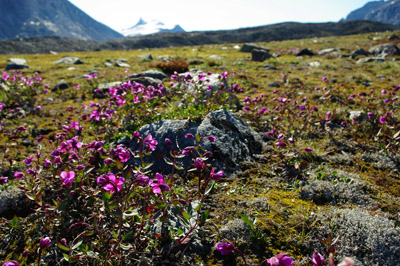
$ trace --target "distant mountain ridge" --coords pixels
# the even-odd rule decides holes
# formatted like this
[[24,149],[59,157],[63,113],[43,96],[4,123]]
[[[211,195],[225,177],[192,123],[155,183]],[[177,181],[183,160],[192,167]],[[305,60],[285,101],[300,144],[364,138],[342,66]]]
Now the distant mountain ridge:
[[390,31],[399,30],[400,27],[373,21],[357,20],[349,21],[322,23],[298,23],[292,22],[269,25],[250,28],[245,28],[233,30],[193,32],[161,33],[143,36],[117,39],[104,42],[87,41],[67,38],[53,37],[39,38],[39,37],[20,39],[6,40],[0,41],[0,54],[46,53],[51,51],[60,52],[86,51],[103,50],[126,50],[131,49],[154,48],[202,45],[213,44],[280,41],[294,39],[298,39],[318,37],[338,36],[374,32]]
[[146,35],[157,33],[166,32],[185,32],[180,25],[165,25],[164,23],[157,20],[153,20],[148,23],[141,18],[140,18],[139,22],[133,26],[129,28],[121,30],[121,32],[124,36],[129,37],[141,36]]
[[369,2],[362,7],[358,9],[351,12],[344,20],[354,20],[363,19],[377,21],[389,24],[400,26],[400,0],[392,0],[388,1],[375,1]]
[[113,30],[105,25],[98,22],[79,9],[67,0],[0,0],[0,8],[1,12],[0,21],[0,39],[25,38],[39,36],[53,36],[66,37],[87,40],[105,41],[123,37],[121,34]]

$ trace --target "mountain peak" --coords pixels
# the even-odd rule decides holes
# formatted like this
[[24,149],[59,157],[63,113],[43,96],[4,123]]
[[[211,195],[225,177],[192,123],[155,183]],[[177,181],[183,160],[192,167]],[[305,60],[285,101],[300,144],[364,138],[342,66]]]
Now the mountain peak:
[[400,0],[390,0],[388,1],[372,1],[367,3],[362,7],[353,11],[347,16],[345,20],[355,20],[359,19],[372,20],[390,24],[400,26]]
[[145,22],[141,17],[138,23],[137,23],[133,26],[129,28],[121,30],[121,33],[126,37],[130,37],[147,35],[156,33],[165,32],[184,32],[184,31],[181,26],[177,25],[167,25],[164,23],[158,20],[154,19],[149,22]]
[[0,10],[4,11],[0,17],[0,39],[8,39],[41,36],[56,36],[87,40],[104,41],[123,37],[122,35],[99,22],[95,20],[67,0],[0,0]]

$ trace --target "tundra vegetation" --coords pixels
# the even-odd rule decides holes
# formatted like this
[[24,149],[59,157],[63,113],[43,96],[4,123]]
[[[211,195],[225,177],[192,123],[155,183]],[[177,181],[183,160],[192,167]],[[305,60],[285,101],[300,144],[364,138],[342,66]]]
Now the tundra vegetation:
[[[392,33],[372,33],[342,37],[318,38],[256,44],[267,47],[273,56],[262,62],[251,61],[249,53],[238,52],[238,44],[118,51],[100,51],[67,53],[80,59],[83,64],[67,65],[53,63],[68,54],[14,55],[28,60],[29,69],[1,71],[0,86],[0,202],[0,260],[6,265],[337,265],[397,265],[400,261],[399,205],[400,189],[399,167],[400,119],[399,105],[400,75],[399,56],[389,54],[382,60],[363,63],[349,55],[361,47],[367,51],[373,46],[384,43]],[[225,141],[212,135],[185,134],[185,138],[193,140],[194,146],[176,148],[170,139],[159,139],[140,133],[140,127],[162,120],[202,121],[209,113],[221,109],[234,113],[259,134],[264,144],[252,161],[239,163],[240,172],[228,177],[224,174],[230,169],[218,169],[209,164],[214,155],[204,148],[204,142]],[[146,85],[131,81],[130,75],[158,68],[169,75],[157,85]],[[172,168],[168,174],[152,171],[152,163],[146,160],[159,145],[170,147],[170,154],[158,157]],[[216,90],[202,84],[213,74],[219,75],[220,82],[228,85]],[[191,169],[183,169],[180,163],[184,158],[193,160]],[[0,55],[0,68],[5,69],[10,56]],[[296,56],[303,47],[313,51],[315,55]],[[135,149],[123,144],[126,139],[135,144]],[[195,83],[190,93],[185,85]],[[111,62],[125,62],[120,68]],[[190,68],[203,71],[187,73]],[[118,82],[108,86],[102,84]]]

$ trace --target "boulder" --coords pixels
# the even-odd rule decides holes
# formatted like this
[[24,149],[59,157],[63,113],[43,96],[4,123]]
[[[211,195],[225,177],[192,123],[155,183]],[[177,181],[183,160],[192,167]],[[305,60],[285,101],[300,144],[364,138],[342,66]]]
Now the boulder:
[[358,56],[367,56],[370,54],[362,48],[361,48],[359,49],[358,49],[354,51],[350,54],[350,58],[354,59],[355,58]]
[[25,212],[25,214],[29,212],[29,208],[27,205],[26,197],[22,190],[21,189],[15,187],[11,187],[3,191],[0,191],[0,217],[13,216],[13,215],[18,213]]
[[6,71],[11,70],[19,70],[28,68],[30,67],[24,64],[20,64],[10,63],[9,65],[8,63],[5,69]]
[[162,81],[160,79],[150,78],[152,77],[148,77],[144,76],[146,77],[140,77],[131,79],[131,82],[134,82],[139,83],[147,87],[148,86],[152,86],[156,88],[158,87],[158,84],[162,84]]
[[339,49],[337,48],[327,48],[320,50],[318,53],[318,55],[325,55],[337,52],[339,52]]
[[261,50],[262,50],[268,53],[270,52],[270,49],[265,47],[260,46],[252,44],[244,44],[240,50],[240,52],[244,52],[251,53],[254,49]]
[[311,56],[315,55],[313,51],[307,48],[305,48],[301,50],[295,55],[298,56],[304,56],[306,55]]
[[394,34],[392,35],[387,39],[390,40],[399,40],[400,38],[398,35]]
[[22,58],[9,58],[7,61],[12,64],[25,65],[27,62],[27,60]]
[[125,62],[127,62],[127,60],[125,59],[117,59],[119,60],[115,61],[114,65],[118,67],[130,68],[129,67],[131,66]]
[[[217,170],[223,170],[226,177],[233,177],[236,173],[240,172],[239,163],[247,161],[254,161],[253,155],[258,154],[262,152],[263,142],[260,136],[251,127],[229,111],[223,110],[219,110],[208,114],[202,122],[192,122],[189,120],[162,120],[142,127],[139,132],[144,138],[151,134],[158,142],[156,149],[152,152],[151,156],[145,158],[145,162],[153,162],[151,169],[156,172],[167,174],[171,172],[171,166],[166,163],[164,159],[166,158],[171,160],[170,153],[170,146],[165,143],[166,137],[172,141],[173,150],[177,151],[186,147],[195,145],[195,138],[185,138],[186,134],[190,133],[194,135],[198,134],[202,137],[213,136],[217,139],[212,143],[208,138],[204,138],[201,142],[202,146],[208,151],[212,152],[212,155],[208,161]],[[185,157],[177,161],[185,170],[189,170],[193,164],[193,157]],[[139,150],[139,144],[135,143],[129,147],[132,151]],[[128,162],[132,165],[136,165],[140,163],[137,158],[133,158]],[[131,142],[128,138],[120,142],[128,146]]]
[[66,56],[59,60],[54,62],[54,64],[59,64],[72,65],[83,64],[83,63],[79,58],[70,56]]
[[389,56],[400,55],[400,50],[395,44],[389,43],[385,43],[387,44],[383,44],[377,45],[373,47],[369,50],[369,53],[373,54],[374,56],[383,57]]
[[273,56],[268,52],[264,50],[254,49],[253,49],[251,53],[252,54],[251,61],[262,62],[266,60],[267,59],[271,58]]
[[384,62],[385,60],[384,58],[380,57],[369,57],[365,58],[362,58],[357,61],[357,64],[360,64],[374,62]]
[[144,72],[138,73],[136,73],[129,76],[129,78],[135,78],[146,77],[150,77],[156,79],[163,80],[169,77],[168,76],[168,75],[160,71],[154,70],[149,70]]
[[59,83],[55,86],[54,87],[52,90],[54,92],[58,90],[64,90],[70,87],[70,84],[66,82],[61,82]]
[[[221,79],[221,75],[217,74],[213,74],[209,75],[207,73],[203,73],[202,71],[194,69],[179,75],[187,78],[190,74],[191,80],[190,82],[185,82],[181,84],[176,84],[176,86],[182,86],[190,93],[197,93],[198,89],[196,88],[202,88],[206,89],[207,87],[213,91],[217,91],[221,89],[223,90],[227,90],[229,86],[226,80],[227,79]],[[204,75],[204,79],[199,78],[202,75]]]

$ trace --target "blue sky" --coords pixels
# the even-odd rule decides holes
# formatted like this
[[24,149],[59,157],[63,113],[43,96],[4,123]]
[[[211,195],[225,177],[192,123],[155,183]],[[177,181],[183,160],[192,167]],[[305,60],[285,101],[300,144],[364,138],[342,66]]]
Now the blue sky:
[[370,0],[227,0],[123,0],[68,0],[72,3],[98,21],[112,28],[117,31],[130,27],[137,23],[141,17],[146,21],[155,19],[171,25],[179,24],[185,31],[232,29],[270,24],[289,21],[306,22],[317,22],[338,21],[353,10],[361,7]]

